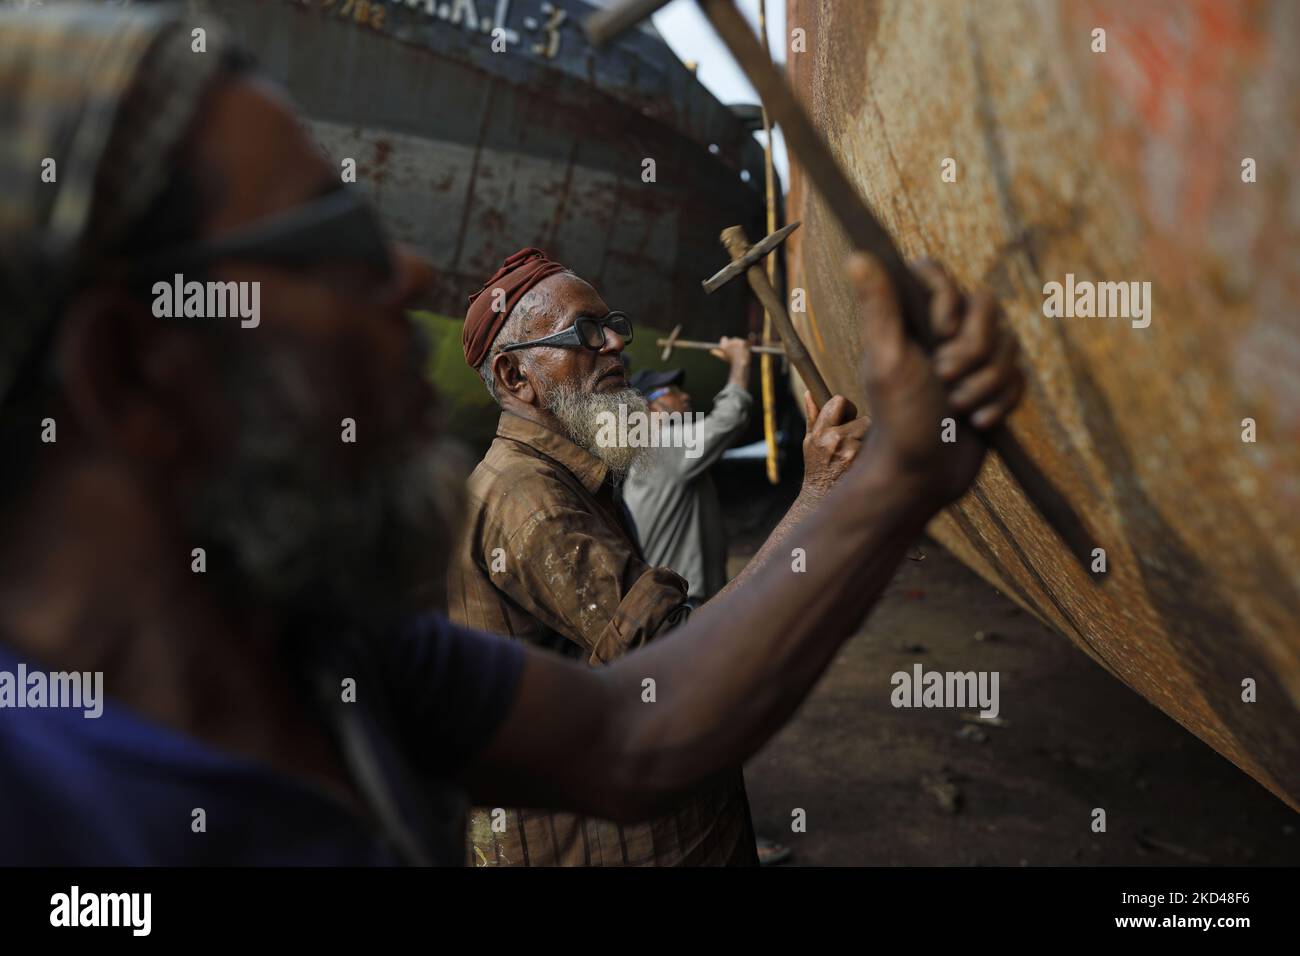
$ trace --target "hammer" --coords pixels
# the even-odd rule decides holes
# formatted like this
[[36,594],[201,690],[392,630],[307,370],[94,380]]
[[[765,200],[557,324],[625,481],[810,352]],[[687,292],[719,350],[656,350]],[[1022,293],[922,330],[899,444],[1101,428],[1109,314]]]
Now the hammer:
[[[936,343],[929,324],[929,290],[908,268],[894,242],[840,166],[780,71],[776,68],[732,0],[699,0],[700,6],[760,96],[774,122],[783,129],[787,147],[798,160],[830,213],[835,216],[854,247],[875,257],[892,281],[911,337],[928,349]],[[1091,573],[1090,565],[1097,542],[1064,496],[1045,475],[1008,428],[999,425],[986,439],[1044,519],[1055,531],[1084,570],[1096,581],[1105,580]],[[589,17],[585,25],[589,38],[599,47],[667,4],[668,0],[624,0]]]
[[[696,350],[712,350],[718,348],[720,343],[691,340],[684,340],[679,338],[683,325],[677,324],[666,338],[659,338],[655,344],[663,347],[660,360],[667,361],[675,348],[682,348]],[[751,345],[751,351],[758,354],[786,355],[785,350],[779,347],[756,345]]]
[[712,293],[740,274],[744,274],[758,299],[771,316],[778,337],[784,345],[786,355],[808,388],[819,408],[825,405],[831,396],[829,389],[799,337],[781,299],[774,290],[761,264],[763,258],[777,248],[783,240],[801,225],[799,221],[794,221],[751,246],[742,226],[731,226],[721,232],[721,239],[733,261],[703,283],[706,293]]

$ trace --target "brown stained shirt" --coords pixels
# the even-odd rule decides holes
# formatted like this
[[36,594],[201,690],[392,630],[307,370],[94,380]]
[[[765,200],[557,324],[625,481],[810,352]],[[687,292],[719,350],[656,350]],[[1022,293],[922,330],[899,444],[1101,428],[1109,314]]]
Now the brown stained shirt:
[[[466,535],[448,578],[449,617],[458,624],[523,640],[599,667],[680,623],[688,615],[686,581],[669,569],[647,566],[604,463],[553,429],[503,412],[494,443],[469,479]],[[553,811],[476,808],[470,814],[468,849],[471,865],[731,865],[756,863],[752,825],[739,769],[683,799],[670,815],[631,826]]]

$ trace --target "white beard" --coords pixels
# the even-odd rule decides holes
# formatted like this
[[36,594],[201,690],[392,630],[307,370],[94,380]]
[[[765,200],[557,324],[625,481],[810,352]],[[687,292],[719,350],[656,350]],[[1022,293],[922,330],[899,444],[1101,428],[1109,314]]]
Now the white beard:
[[610,415],[618,417],[620,406],[626,406],[627,414],[646,413],[648,409],[645,399],[636,389],[628,387],[613,393],[582,393],[566,382],[556,386],[547,396],[545,406],[559,421],[572,441],[602,461],[608,468],[616,483],[621,482],[645,450],[643,447],[600,443],[597,438],[606,417]]

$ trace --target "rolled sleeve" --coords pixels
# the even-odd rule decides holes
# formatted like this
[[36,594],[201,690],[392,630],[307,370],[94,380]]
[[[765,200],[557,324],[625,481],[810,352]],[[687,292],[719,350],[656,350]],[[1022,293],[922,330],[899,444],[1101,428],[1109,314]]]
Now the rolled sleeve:
[[720,433],[727,434],[742,429],[747,425],[753,402],[752,396],[747,389],[733,383],[727,383],[715,396],[711,413],[707,416],[706,421],[713,423]]
[[703,420],[700,426],[699,455],[694,457],[682,456],[679,460],[683,470],[683,477],[690,479],[702,473],[718,461],[748,424],[753,399],[748,390],[729,382],[715,397],[712,410]]
[[620,602],[611,619],[593,643],[589,660],[592,665],[608,663],[679,623],[686,612],[687,584],[681,576],[666,568],[647,568]]

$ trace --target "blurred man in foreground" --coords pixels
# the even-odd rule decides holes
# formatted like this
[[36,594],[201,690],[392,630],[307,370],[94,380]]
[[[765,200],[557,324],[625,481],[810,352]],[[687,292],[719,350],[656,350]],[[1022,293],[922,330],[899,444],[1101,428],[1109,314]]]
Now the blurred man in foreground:
[[[417,613],[437,603],[461,488],[436,440],[415,338],[403,312],[432,277],[426,265],[392,243],[308,138],[283,97],[226,55],[210,22],[206,54],[190,53],[191,22],[163,8],[59,7],[0,14],[0,180],[0,512],[0,671],[103,672],[106,702],[99,718],[36,703],[0,705],[0,864],[462,863],[466,797],[481,805],[552,806],[624,821],[648,818],[754,752],[788,718],[889,581],[907,546],[934,512],[969,487],[985,451],[973,431],[941,443],[940,419],[969,412],[976,427],[992,427],[1016,405],[1022,382],[985,299],[954,310],[951,287],[942,284],[934,314],[944,341],[933,361],[907,341],[887,285],[865,262],[853,265],[870,353],[863,375],[875,422],[858,461],[782,543],[807,550],[806,574],[773,559],[648,648],[597,670]],[[225,283],[256,283],[257,323],[211,314]],[[162,292],[178,275],[200,284],[179,318],[168,316]],[[657,703],[641,702],[645,678],[657,681]],[[845,414],[839,399],[821,411],[830,419]]]

